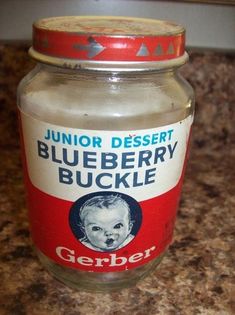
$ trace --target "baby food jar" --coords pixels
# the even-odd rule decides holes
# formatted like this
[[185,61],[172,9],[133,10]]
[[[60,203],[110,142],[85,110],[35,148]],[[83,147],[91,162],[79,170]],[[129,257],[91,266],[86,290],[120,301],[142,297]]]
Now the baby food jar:
[[185,33],[182,27],[173,23],[155,20],[123,17],[112,17],[77,16],[42,19],[33,25],[33,45],[28,52],[39,64],[21,81],[18,91],[18,102],[20,117],[31,235],[41,261],[46,268],[58,279],[72,287],[99,291],[116,289],[134,284],[157,266],[171,242],[184,172],[194,108],[194,98],[192,89],[176,70],[187,61],[188,56],[184,49]]

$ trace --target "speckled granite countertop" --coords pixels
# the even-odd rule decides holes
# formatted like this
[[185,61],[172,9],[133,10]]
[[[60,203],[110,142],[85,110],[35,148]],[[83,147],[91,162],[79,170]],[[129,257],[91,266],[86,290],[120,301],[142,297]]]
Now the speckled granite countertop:
[[92,314],[115,315],[153,315],[157,314],[170,315],[216,314],[220,315],[235,314],[235,276],[233,272],[235,247],[234,237],[235,233],[235,199],[234,195],[235,171],[235,148],[231,141],[235,139],[234,131],[235,119],[235,56],[211,53],[191,53],[190,63],[183,68],[182,72],[196,90],[197,108],[190,161],[188,165],[173,243],[167,255],[158,269],[150,276],[133,288],[110,294],[95,294],[75,291],[54,280],[41,266],[32,248],[29,236],[19,148],[19,140],[17,128],[16,100],[16,87],[19,81],[34,65],[27,55],[27,49],[23,46],[2,46],[0,48],[0,111],[1,129],[0,146],[1,150],[0,187],[0,274],[0,315],[47,315],[88,315]]

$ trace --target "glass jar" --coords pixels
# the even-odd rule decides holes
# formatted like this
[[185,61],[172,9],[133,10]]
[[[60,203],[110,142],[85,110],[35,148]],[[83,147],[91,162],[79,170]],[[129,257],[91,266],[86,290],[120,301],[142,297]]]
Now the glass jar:
[[171,241],[182,182],[194,109],[194,95],[191,87],[178,72],[178,68],[187,61],[187,55],[184,51],[184,30],[180,26],[162,21],[131,18],[97,17],[60,17],[41,20],[34,24],[34,39],[30,54],[39,63],[21,82],[18,89],[18,104],[20,113],[25,174],[32,237],[40,259],[44,266],[58,279],[71,287],[99,291],[118,289],[132,285],[145,276],[159,264]]

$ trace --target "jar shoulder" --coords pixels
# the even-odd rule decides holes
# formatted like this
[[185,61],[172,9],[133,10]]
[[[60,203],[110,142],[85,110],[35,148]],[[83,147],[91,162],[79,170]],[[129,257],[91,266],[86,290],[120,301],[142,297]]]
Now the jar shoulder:
[[61,71],[47,71],[36,67],[32,72],[23,79],[19,86],[18,93],[18,104],[21,110],[32,116],[51,122],[62,121],[68,121],[71,126],[74,124],[87,128],[94,124],[94,120],[108,123],[112,126],[119,124],[123,121],[127,124],[136,121],[135,125],[142,126],[148,124],[147,119],[152,120],[153,116],[159,120],[164,120],[163,116],[165,116],[167,122],[175,121],[188,116],[189,112],[193,110],[193,93],[191,88],[187,82],[178,74],[144,74],[121,75],[117,74],[113,75],[92,73],[91,74]]

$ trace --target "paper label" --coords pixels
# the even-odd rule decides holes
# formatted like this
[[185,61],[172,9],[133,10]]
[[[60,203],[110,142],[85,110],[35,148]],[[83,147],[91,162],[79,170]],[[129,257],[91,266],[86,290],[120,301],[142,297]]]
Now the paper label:
[[171,242],[177,208],[182,182],[186,155],[192,121],[192,116],[176,123],[161,127],[149,129],[128,131],[110,131],[75,129],[51,124],[40,121],[21,113],[21,117],[26,169],[26,177],[32,234],[33,239],[37,247],[48,257],[58,263],[70,267],[88,271],[105,272],[122,271],[137,267],[146,263],[160,255]]

